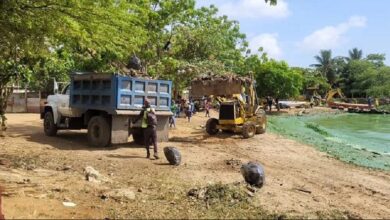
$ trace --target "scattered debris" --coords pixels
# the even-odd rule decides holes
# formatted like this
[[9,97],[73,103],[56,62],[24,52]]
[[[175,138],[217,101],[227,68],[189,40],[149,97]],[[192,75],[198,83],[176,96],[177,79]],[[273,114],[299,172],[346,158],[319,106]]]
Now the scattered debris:
[[40,195],[34,196],[34,198],[39,199],[43,199],[47,198],[47,194],[42,194]]
[[65,171],[73,169],[71,168],[73,167],[69,165],[65,165],[62,170]]
[[166,158],[171,165],[175,165],[176,166],[180,165],[181,161],[181,155],[177,148],[173,147],[165,147],[164,149],[164,153]]
[[246,182],[249,184],[257,187],[260,188],[264,185],[265,179],[265,174],[262,165],[256,163],[250,162],[247,164],[242,165],[241,170],[241,172]]
[[225,160],[226,165],[228,165],[232,167],[233,168],[238,167],[242,165],[242,161],[237,159],[233,159],[233,158],[229,160]]
[[135,195],[134,191],[133,191],[129,189],[117,189],[107,192],[100,196],[103,199],[111,198],[118,201],[130,200],[134,200],[136,199],[136,195]]
[[84,170],[85,176],[87,181],[94,182],[100,182],[100,180],[99,180],[101,176],[99,172],[92,167],[91,166],[87,166]]
[[11,162],[9,160],[5,159],[1,158],[3,159],[0,159],[0,165],[2,166],[9,167],[7,168],[11,167]]
[[71,202],[63,202],[63,205],[66,207],[74,207],[77,205],[75,203]]
[[209,74],[198,77],[191,81],[191,94],[195,96],[212,95],[219,96],[233,94],[237,94],[241,93],[243,84],[247,84],[251,82],[251,79],[248,77],[244,77],[233,74],[228,74],[220,75],[209,73]]
[[195,188],[188,191],[187,195],[191,198],[195,200],[200,200],[206,202],[207,205],[214,204],[222,202],[235,203],[247,200],[248,196],[253,197],[254,194],[246,190],[243,186],[228,184],[222,184],[218,184],[210,185],[206,187],[200,188]]
[[31,183],[31,180],[29,179],[24,179],[21,181],[15,182],[18,184],[26,184]]
[[306,193],[311,194],[312,192],[312,191],[302,188],[295,188],[295,190]]

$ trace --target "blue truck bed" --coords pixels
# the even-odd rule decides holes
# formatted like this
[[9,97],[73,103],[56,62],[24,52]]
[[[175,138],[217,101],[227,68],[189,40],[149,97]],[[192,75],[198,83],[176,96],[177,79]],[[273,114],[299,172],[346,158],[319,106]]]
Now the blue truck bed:
[[75,108],[101,110],[113,113],[118,110],[140,110],[146,97],[150,102],[152,107],[156,109],[156,111],[170,111],[171,99],[172,82],[164,80],[153,80],[131,77],[123,76],[116,74],[108,74],[86,73],[84,74],[71,74],[70,95],[70,107]]

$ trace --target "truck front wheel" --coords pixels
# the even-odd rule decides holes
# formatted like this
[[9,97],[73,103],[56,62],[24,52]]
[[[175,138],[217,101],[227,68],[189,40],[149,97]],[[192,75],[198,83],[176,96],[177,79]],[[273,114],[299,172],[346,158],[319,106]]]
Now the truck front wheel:
[[109,145],[110,143],[110,139],[111,127],[108,120],[105,118],[101,116],[94,116],[89,120],[88,127],[88,141],[91,146],[96,147],[105,147]]
[[47,136],[55,136],[57,133],[57,127],[54,121],[54,117],[52,112],[51,111],[47,111],[44,116],[44,131]]

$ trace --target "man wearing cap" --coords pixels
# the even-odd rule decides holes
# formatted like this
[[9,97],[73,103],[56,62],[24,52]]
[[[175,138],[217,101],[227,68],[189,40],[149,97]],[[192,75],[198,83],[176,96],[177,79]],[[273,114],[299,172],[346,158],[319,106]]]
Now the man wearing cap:
[[159,159],[158,153],[157,142],[157,119],[155,115],[155,112],[153,108],[152,109],[148,100],[146,100],[145,99],[143,108],[139,115],[133,122],[133,124],[137,122],[140,119],[142,119],[141,125],[142,131],[143,129],[144,141],[147,152],[147,158],[150,158],[150,152],[149,147],[151,143],[153,144],[154,148],[154,157],[155,159]]

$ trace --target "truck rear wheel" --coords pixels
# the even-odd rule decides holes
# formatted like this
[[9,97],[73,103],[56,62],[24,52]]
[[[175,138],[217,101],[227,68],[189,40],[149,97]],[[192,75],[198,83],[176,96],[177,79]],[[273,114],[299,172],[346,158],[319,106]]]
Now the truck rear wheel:
[[52,112],[51,111],[47,111],[44,116],[44,131],[47,136],[55,136],[57,134],[57,130],[58,130],[56,125],[54,121],[54,117]]
[[132,134],[133,140],[136,144],[140,145],[144,145],[144,137],[143,133],[142,128],[136,128],[132,130]]
[[206,132],[210,135],[214,135],[218,133],[219,129],[217,127],[219,123],[217,119],[213,118],[210,119],[209,118],[206,124]]
[[88,127],[88,141],[91,146],[96,147],[105,147],[109,145],[110,143],[110,139],[111,127],[108,120],[105,118],[101,116],[94,116],[89,120]]
[[242,130],[242,134],[244,138],[250,138],[254,136],[256,132],[256,127],[254,123],[252,122],[247,122],[245,123],[244,124]]

